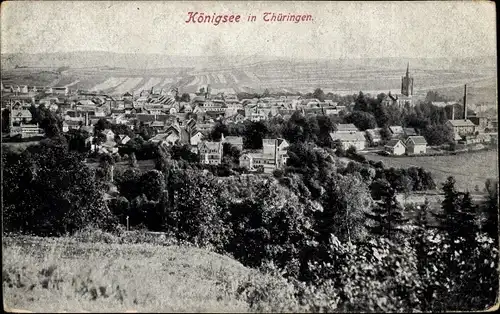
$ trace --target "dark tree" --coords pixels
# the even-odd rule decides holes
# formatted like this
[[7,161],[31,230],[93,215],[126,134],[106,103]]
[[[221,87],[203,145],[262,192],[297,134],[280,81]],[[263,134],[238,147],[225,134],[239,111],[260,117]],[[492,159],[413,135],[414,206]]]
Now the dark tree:
[[103,118],[100,118],[94,126],[94,134],[97,134],[101,132],[106,129],[110,129],[111,127],[111,122]]
[[238,148],[234,146],[229,143],[224,143],[223,146],[223,155],[224,157],[228,157],[231,162],[234,165],[238,165],[239,161],[239,158],[241,154],[241,152]]
[[380,133],[382,141],[386,142],[390,140],[392,136],[392,134],[388,127],[384,128],[383,127],[380,131]]
[[345,121],[348,123],[353,123],[356,127],[362,131],[364,131],[368,129],[372,129],[377,127],[377,123],[375,117],[371,113],[359,111],[355,111],[349,115],[345,117]]
[[2,132],[9,132],[10,122],[10,110],[8,109],[4,109],[2,112]]
[[246,123],[244,133],[244,147],[251,149],[258,149],[262,148],[262,139],[266,137],[268,133],[268,129],[265,123],[260,121],[258,122],[250,122]]
[[498,213],[499,215],[498,207],[498,180],[487,179],[485,185],[485,189],[487,193],[487,197],[485,202],[482,207],[483,212],[484,220],[482,227],[485,232],[498,244]]
[[68,143],[68,147],[70,151],[74,150],[83,153],[85,153],[89,151],[89,147],[85,144],[86,139],[89,137],[89,133],[86,131],[82,130],[70,129],[65,135],[66,138]]
[[312,95],[313,98],[317,99],[321,102],[323,102],[325,99],[325,94],[321,88],[316,88],[318,89],[315,89]]
[[128,169],[121,175],[116,177],[116,183],[121,195],[130,201],[131,201],[142,193],[142,189],[139,184],[140,174],[138,169]]
[[428,127],[424,129],[423,135],[430,146],[431,145],[440,145],[449,143],[453,141],[454,136],[452,130],[448,126],[444,125],[433,125]]
[[99,227],[106,228],[112,225],[112,218],[103,199],[103,187],[99,181],[95,180],[93,171],[86,166],[82,156],[76,153],[67,151],[67,146],[56,143],[49,144],[49,140],[27,148],[21,155],[3,154],[3,221],[5,230],[27,232],[39,235],[61,235],[67,232],[72,233],[93,223]]
[[331,116],[318,115],[320,116],[316,116],[318,126],[319,130],[319,134],[317,135],[318,139],[318,144],[319,146],[328,147],[332,148],[333,141],[330,135],[330,133],[336,130],[336,126]]
[[156,135],[156,131],[151,127],[150,126],[145,124],[141,121],[137,129],[136,130],[136,134],[141,136],[146,141],[150,139]]
[[373,108],[373,113],[375,117],[378,127],[382,128],[386,128],[389,126],[390,118],[389,114],[387,113],[387,109],[380,101],[376,103],[375,104]]
[[190,145],[187,144],[183,145],[179,145],[177,144],[172,146],[170,150],[171,158],[175,160],[184,160],[190,162],[199,162],[199,158],[198,155],[192,152],[191,149]]
[[406,233],[402,228],[403,224],[409,219],[403,217],[402,209],[403,210],[396,199],[395,189],[389,186],[385,187],[385,193],[382,194],[382,201],[377,202],[371,213],[366,215],[372,220],[371,227],[371,232],[388,237],[390,239],[398,239],[400,235]]
[[220,141],[222,136],[222,135],[227,136],[229,133],[228,127],[223,123],[219,121],[217,122],[216,122],[210,134],[209,133],[209,138],[214,141]]
[[190,102],[191,98],[190,100],[190,95],[187,93],[183,93],[181,96],[180,101],[183,102]]
[[451,251],[460,249],[461,244],[456,244],[455,240],[461,237],[464,238],[468,245],[473,245],[475,234],[478,230],[478,226],[474,222],[477,214],[476,207],[472,202],[470,194],[467,192],[463,193],[456,190],[454,178],[450,176],[443,185],[443,190],[445,195],[442,204],[442,214],[435,214],[444,230],[447,232],[449,245],[450,245]]
[[139,185],[141,188],[141,192],[146,196],[148,200],[157,201],[161,198],[162,194],[166,188],[164,175],[160,171],[156,170],[151,170],[141,175],[139,181]]
[[366,229],[365,225],[366,219],[366,214],[372,204],[372,200],[368,188],[357,176],[340,176],[336,178],[331,178],[326,185],[326,192],[322,195],[321,200],[324,211],[316,213],[317,228],[320,242],[327,243],[332,233],[342,241],[357,242],[364,238],[366,234]]

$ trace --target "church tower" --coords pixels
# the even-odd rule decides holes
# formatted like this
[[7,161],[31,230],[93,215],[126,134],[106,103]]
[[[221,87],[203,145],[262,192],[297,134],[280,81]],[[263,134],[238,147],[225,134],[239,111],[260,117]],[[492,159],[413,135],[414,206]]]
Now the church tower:
[[407,66],[406,76],[404,77],[402,77],[401,86],[401,94],[406,96],[409,97],[413,95],[413,77],[410,77],[409,70],[409,62]]

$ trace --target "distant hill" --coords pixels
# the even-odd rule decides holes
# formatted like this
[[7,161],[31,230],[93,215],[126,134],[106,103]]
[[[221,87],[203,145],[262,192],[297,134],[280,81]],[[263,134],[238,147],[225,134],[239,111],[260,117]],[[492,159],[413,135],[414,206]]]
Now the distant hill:
[[68,66],[72,68],[103,67],[137,69],[147,69],[177,67],[194,67],[207,64],[213,61],[213,57],[197,57],[175,56],[155,54],[132,54],[105,52],[70,52],[66,53],[54,53],[32,54],[21,53],[17,54],[1,54],[2,69],[11,69],[17,67],[46,67],[55,68],[64,66]]
[[101,91],[115,95],[154,88],[170,88],[175,86],[182,92],[194,92],[209,84],[214,92],[236,93],[241,92],[261,92],[265,89],[288,92],[310,92],[319,87],[326,92],[331,91],[340,94],[351,94],[363,91],[373,94],[399,91],[402,78],[409,62],[411,76],[415,77],[414,90],[422,98],[428,90],[439,90],[459,99],[461,95],[461,86],[467,83],[476,94],[471,97],[471,101],[485,102],[496,104],[496,57],[462,58],[375,58],[353,59],[296,59],[265,56],[177,56],[154,54],[133,54],[102,52],[72,52],[68,53],[23,54],[2,54],[2,83],[7,84],[46,86],[68,86],[73,89]]
[[181,67],[213,69],[256,66],[266,66],[275,67],[285,64],[313,64],[330,67],[343,68],[362,68],[383,69],[387,68],[398,69],[405,68],[409,61],[411,69],[442,70],[448,69],[473,71],[496,67],[496,57],[460,58],[372,58],[350,59],[322,59],[318,58],[304,59],[295,59],[264,56],[189,56],[154,54],[142,54],[86,51],[87,52],[63,52],[30,54],[24,53],[10,53],[1,55],[1,61],[2,69],[11,69],[16,67],[43,67],[56,68],[66,66],[73,68],[98,67],[105,67],[135,69],[147,69]]

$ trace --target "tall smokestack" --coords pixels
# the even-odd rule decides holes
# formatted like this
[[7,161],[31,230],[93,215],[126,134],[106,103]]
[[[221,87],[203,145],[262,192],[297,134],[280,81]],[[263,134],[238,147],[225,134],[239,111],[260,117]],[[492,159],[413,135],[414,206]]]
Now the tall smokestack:
[[464,87],[464,100],[463,98],[464,106],[464,120],[467,120],[467,84],[465,84]]
[[455,117],[455,106],[453,103],[452,108],[452,115],[451,120],[456,120],[454,119]]

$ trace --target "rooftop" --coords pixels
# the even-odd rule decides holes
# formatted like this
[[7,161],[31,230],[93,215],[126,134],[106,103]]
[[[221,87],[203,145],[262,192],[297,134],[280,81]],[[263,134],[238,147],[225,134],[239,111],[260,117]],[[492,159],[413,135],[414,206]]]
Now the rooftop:
[[467,119],[468,120],[459,119],[461,120],[448,120],[449,123],[454,127],[471,126],[475,126],[475,124],[471,121]]
[[423,136],[409,136],[407,141],[411,141],[416,145],[427,145],[427,142]]
[[357,127],[353,124],[337,124],[337,131],[358,131]]
[[399,133],[403,133],[403,128],[400,126],[389,126],[390,131],[394,134]]
[[229,143],[232,144],[243,144],[243,139],[242,137],[234,136],[228,136],[224,138],[224,141]]
[[31,112],[28,110],[17,110],[13,109],[12,112],[12,116],[15,117],[27,117],[31,118],[32,116]]
[[367,129],[366,132],[370,134],[373,138],[379,138],[381,137],[380,132],[381,129],[380,128],[377,128],[373,129]]
[[199,146],[203,147],[204,146],[209,149],[213,149],[218,150],[222,149],[222,147],[221,142],[215,142],[203,141],[199,143]]
[[400,141],[404,146],[404,144],[401,140],[397,139],[392,139],[384,146],[388,147],[392,147],[396,146]]
[[336,132],[334,133],[330,133],[330,136],[334,142],[336,140],[345,141],[365,141],[365,138],[362,132],[344,133],[340,133]]
[[405,128],[403,129],[405,134],[408,136],[410,136],[417,135],[416,130],[413,128]]

